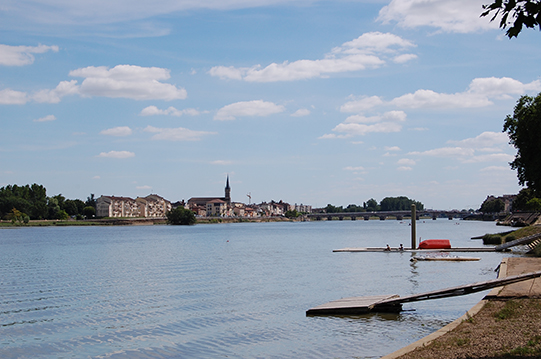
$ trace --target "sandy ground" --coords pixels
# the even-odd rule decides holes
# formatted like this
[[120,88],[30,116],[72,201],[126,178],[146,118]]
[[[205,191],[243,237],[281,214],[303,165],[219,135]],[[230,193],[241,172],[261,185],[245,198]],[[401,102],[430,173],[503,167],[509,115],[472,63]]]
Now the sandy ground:
[[514,299],[510,300],[491,300],[476,315],[464,321],[454,330],[442,336],[426,346],[417,349],[400,357],[400,359],[445,358],[524,358],[541,358],[541,299]]

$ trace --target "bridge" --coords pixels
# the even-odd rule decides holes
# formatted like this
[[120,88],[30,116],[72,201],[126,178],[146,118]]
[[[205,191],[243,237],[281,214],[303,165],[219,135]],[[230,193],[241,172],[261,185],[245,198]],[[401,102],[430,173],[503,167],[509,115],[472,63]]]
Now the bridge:
[[[404,210],[402,211],[385,211],[363,212],[352,212],[330,213],[311,213],[305,216],[311,219],[318,220],[336,220],[334,219],[343,220],[348,218],[351,220],[357,220],[359,217],[365,220],[369,220],[372,218],[378,218],[381,220],[385,220],[388,218],[394,218],[398,220],[402,220],[405,218],[411,218],[411,210]],[[447,218],[451,220],[455,218],[460,218],[462,219],[471,216],[470,212],[459,211],[455,210],[449,211],[428,210],[424,211],[416,211],[416,220],[418,220],[422,217],[428,217],[434,220],[438,218]]]

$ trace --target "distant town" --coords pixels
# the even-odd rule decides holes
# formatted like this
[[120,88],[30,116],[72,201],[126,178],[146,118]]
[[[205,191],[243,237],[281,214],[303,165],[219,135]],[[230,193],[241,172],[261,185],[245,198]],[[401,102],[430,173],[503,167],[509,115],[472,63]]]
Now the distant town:
[[216,197],[192,197],[186,203],[184,200],[173,203],[156,194],[152,194],[145,197],[137,197],[135,200],[129,197],[107,196],[103,195],[96,199],[96,217],[133,217],[156,218],[165,217],[166,213],[174,208],[182,207],[190,210],[194,212],[196,216],[203,217],[238,217],[251,218],[275,216],[284,216],[288,211],[296,213],[312,213],[312,205],[296,204],[291,204],[280,201],[263,202],[259,204],[244,203],[231,201],[231,188],[229,184],[229,177],[227,177],[225,187],[224,196]]

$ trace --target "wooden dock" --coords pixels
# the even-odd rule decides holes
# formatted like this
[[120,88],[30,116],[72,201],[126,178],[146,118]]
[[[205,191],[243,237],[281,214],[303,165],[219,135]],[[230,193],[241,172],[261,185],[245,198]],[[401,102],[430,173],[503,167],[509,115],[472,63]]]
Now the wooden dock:
[[480,247],[478,248],[462,247],[442,249],[409,249],[399,250],[396,248],[392,248],[391,251],[386,250],[386,248],[382,247],[362,247],[358,248],[350,248],[334,249],[333,252],[373,252],[396,253],[413,252],[418,253],[441,252],[494,252],[497,250],[496,247]]
[[501,287],[510,284],[528,280],[534,278],[541,277],[541,271],[534,272],[486,281],[417,294],[401,297],[397,295],[386,295],[362,297],[354,297],[337,300],[312,308],[306,311],[306,316],[325,315],[355,315],[364,314],[372,312],[398,312],[402,310],[403,303],[465,295],[494,288]]

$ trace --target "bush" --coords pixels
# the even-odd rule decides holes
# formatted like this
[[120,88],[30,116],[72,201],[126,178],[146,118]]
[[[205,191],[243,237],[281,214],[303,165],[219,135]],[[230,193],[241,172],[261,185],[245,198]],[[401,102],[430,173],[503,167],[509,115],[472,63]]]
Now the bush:
[[483,244],[487,245],[489,244],[498,245],[502,244],[502,238],[500,234],[486,234],[482,237],[483,241]]
[[173,225],[192,225],[196,223],[196,218],[194,212],[190,210],[186,209],[182,207],[178,207],[166,213],[167,223]]

